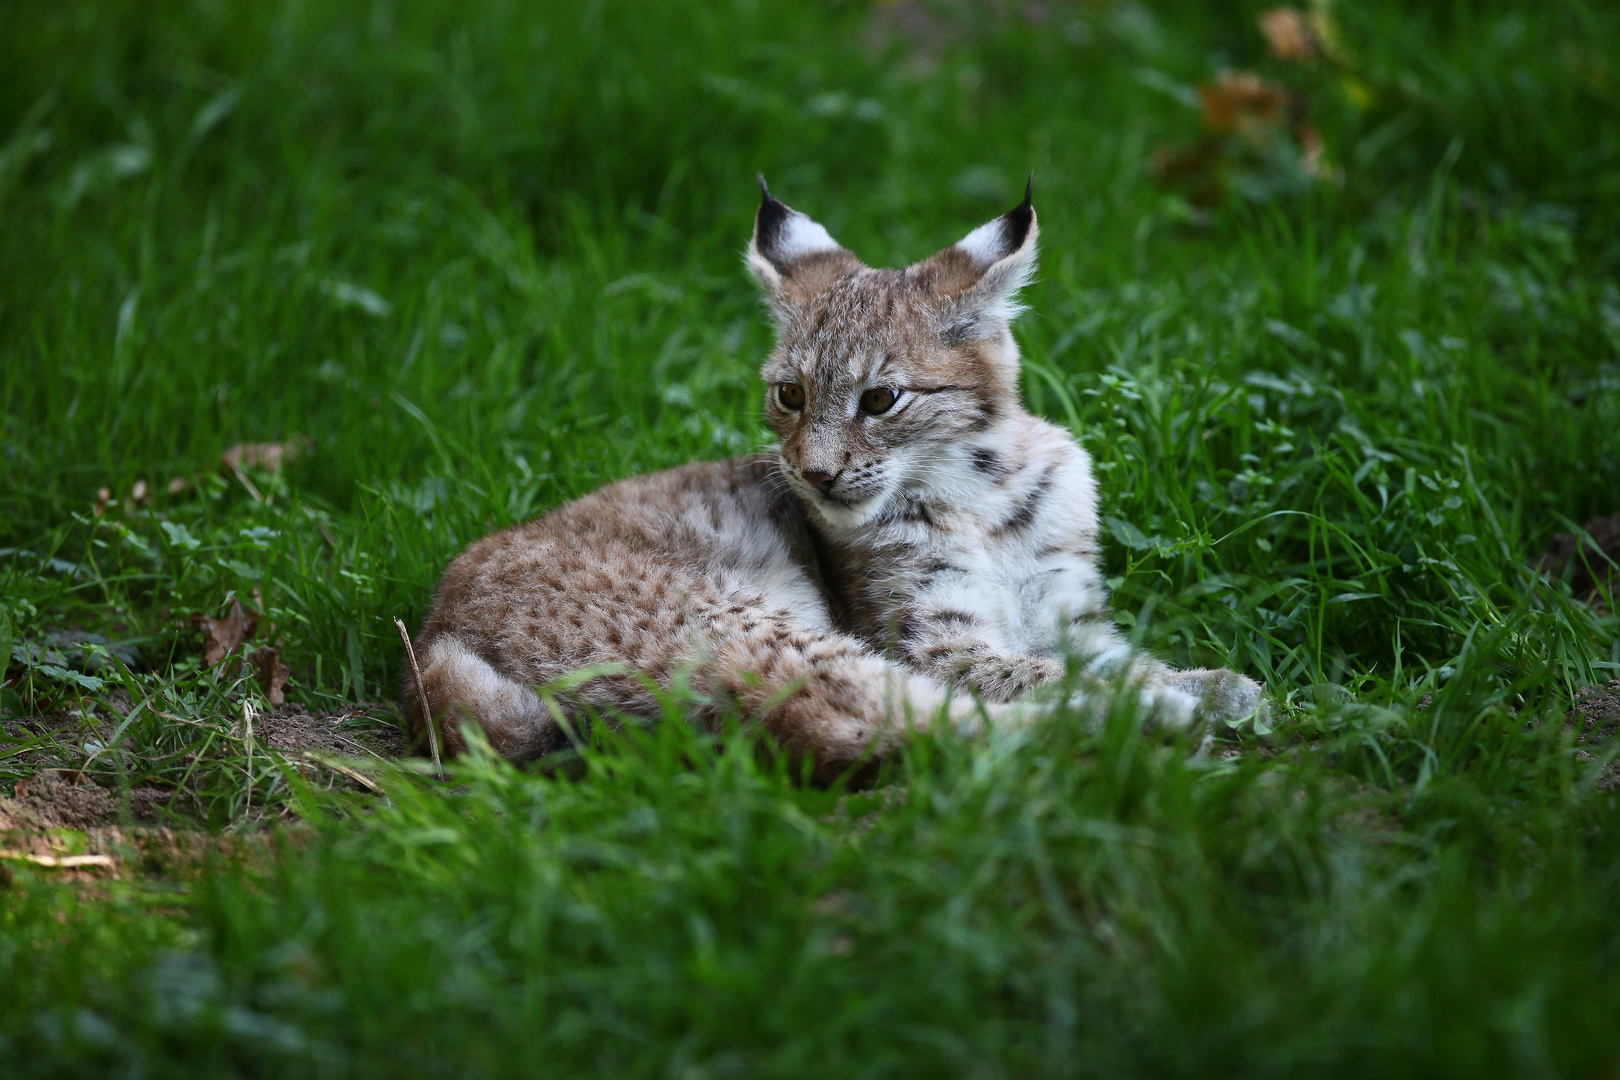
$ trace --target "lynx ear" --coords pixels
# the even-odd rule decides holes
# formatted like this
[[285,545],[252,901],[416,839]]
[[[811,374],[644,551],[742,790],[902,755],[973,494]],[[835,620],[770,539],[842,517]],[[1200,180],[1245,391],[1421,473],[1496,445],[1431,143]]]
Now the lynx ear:
[[839,245],[823,226],[772,197],[761,175],[762,202],[757,210],[753,234],[747,253],[748,266],[765,291],[779,317],[823,290],[839,277],[861,265],[854,255]]
[[953,342],[998,336],[1023,309],[1016,301],[1017,292],[1028,282],[1036,266],[1038,227],[1032,203],[1032,180],[1027,184],[1023,202],[1007,213],[975,229],[956,244],[940,252],[918,268],[927,268],[935,289],[949,299],[941,328],[942,336]]

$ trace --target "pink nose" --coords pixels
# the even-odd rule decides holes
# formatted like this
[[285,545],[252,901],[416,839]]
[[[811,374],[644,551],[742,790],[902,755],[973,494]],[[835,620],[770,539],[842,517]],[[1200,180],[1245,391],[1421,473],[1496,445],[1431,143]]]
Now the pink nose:
[[834,484],[836,479],[835,475],[823,472],[807,471],[802,473],[803,479],[822,493],[829,493]]

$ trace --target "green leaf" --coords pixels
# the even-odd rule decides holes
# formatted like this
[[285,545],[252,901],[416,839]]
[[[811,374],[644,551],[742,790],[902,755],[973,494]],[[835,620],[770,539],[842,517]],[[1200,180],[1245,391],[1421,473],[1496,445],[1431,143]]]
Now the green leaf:
[[105,687],[105,681],[97,677],[77,672],[51,664],[41,664],[35,669],[41,674],[49,678],[74,683],[93,693],[100,693]]
[[1114,536],[1117,540],[1128,547],[1138,550],[1145,550],[1156,546],[1156,540],[1148,538],[1138,527],[1123,519],[1109,516],[1105,520]]
[[199,539],[191,534],[184,524],[167,521],[163,521],[159,524],[166,535],[170,545],[183,551],[190,552],[197,550],[201,543]]

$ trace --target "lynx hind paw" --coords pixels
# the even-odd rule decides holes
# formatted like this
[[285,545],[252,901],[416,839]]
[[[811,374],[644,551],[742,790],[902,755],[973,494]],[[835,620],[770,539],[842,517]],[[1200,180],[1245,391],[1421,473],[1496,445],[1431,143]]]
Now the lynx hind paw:
[[1264,716],[1266,708],[1263,689],[1256,681],[1226,669],[1196,669],[1171,673],[1164,680],[1166,684],[1194,697],[1197,701],[1199,717],[1209,723],[1234,724],[1252,715]]

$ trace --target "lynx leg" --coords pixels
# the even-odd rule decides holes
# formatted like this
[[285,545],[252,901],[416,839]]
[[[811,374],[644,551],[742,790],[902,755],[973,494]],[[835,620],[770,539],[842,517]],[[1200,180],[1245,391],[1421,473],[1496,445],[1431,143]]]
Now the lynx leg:
[[[709,673],[715,687],[761,721],[781,746],[814,762],[815,777],[828,780],[859,761],[891,751],[908,731],[929,727],[941,716],[958,731],[973,731],[981,725],[981,706],[967,695],[952,696],[943,685],[880,657],[851,636],[806,628],[784,610],[768,614],[752,613],[717,638]],[[991,704],[987,708],[993,720],[1009,709]]]
[[[730,701],[760,720],[782,747],[811,761],[818,779],[829,779],[861,761],[889,752],[907,730],[931,725],[948,703],[947,719],[957,730],[972,731],[981,724],[980,707],[967,695],[952,697],[940,684],[882,659],[855,639],[800,620],[785,608],[773,608],[757,592],[709,591],[693,582],[686,611],[697,637],[675,651],[640,649],[621,635],[617,647],[570,655],[565,666],[554,663],[542,666],[515,656],[499,670],[450,632],[430,639],[424,650],[423,681],[431,711],[451,756],[466,749],[459,730],[463,723],[477,723],[495,750],[512,761],[524,761],[570,746],[569,738],[533,686],[592,664],[612,663],[641,672],[666,689],[679,670],[690,670],[692,685],[714,702],[698,712],[699,720],[714,724]],[[620,673],[589,680],[556,704],[569,711],[569,699],[589,707],[657,718],[662,708],[636,675]],[[618,610],[611,594],[596,593],[587,613],[606,624],[650,617],[646,609]],[[419,696],[409,680],[402,693],[411,729],[420,737],[425,733]],[[612,641],[616,631],[604,624],[595,640]],[[570,613],[547,612],[568,622]],[[993,717],[1008,709],[991,705]],[[708,591],[707,602],[691,595]]]
[[[510,760],[523,761],[557,748],[561,733],[538,695],[529,687],[505,677],[455,637],[447,635],[433,639],[423,659],[423,686],[447,755],[454,756],[467,748],[459,728],[467,722],[480,726],[493,749]],[[402,698],[409,727],[418,738],[426,738],[420,698],[413,681],[407,678]]]

